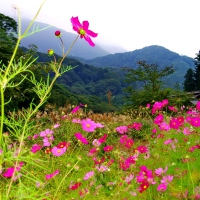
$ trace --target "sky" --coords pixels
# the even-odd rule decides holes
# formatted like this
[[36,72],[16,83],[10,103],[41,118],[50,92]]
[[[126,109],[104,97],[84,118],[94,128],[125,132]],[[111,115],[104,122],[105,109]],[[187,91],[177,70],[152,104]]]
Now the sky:
[[[46,0],[36,20],[45,23],[49,24],[69,32],[75,33],[72,29],[70,18],[78,16],[81,22],[85,20],[89,22],[89,29],[94,32],[98,33],[98,37],[93,39],[94,43],[99,45],[116,46],[122,47],[128,51],[133,51],[151,45],[159,45],[179,54],[180,55],[185,55],[194,58],[200,49],[199,7],[200,5],[200,0],[98,0]],[[22,17],[33,19],[43,1],[44,0],[0,0],[0,12],[17,20],[17,11],[12,7],[19,7]]]

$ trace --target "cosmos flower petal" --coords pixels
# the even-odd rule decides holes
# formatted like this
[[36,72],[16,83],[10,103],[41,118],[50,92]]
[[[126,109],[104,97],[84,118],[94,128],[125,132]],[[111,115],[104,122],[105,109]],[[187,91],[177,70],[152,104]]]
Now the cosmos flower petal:
[[86,31],[88,31],[89,26],[89,22],[87,21],[83,21],[82,25],[83,23],[83,29]]
[[92,32],[94,31],[88,30],[85,32],[92,37],[97,37],[98,35],[98,33],[96,33]]

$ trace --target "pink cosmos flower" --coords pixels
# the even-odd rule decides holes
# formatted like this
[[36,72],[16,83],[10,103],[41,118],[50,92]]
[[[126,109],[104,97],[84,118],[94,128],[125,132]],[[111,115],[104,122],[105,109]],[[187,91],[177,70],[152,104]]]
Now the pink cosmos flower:
[[49,137],[53,134],[53,130],[47,129],[44,131],[40,132],[40,137]]
[[190,123],[191,125],[195,127],[199,127],[200,125],[200,117],[193,117]]
[[65,148],[67,147],[59,148],[56,146],[52,148],[51,151],[54,156],[60,156],[64,154],[65,153],[67,148]]
[[132,174],[129,175],[125,177],[125,182],[129,184],[130,184],[134,177],[134,175]]
[[56,32],[55,30],[55,35],[56,37],[60,37],[61,35],[61,33],[58,29]]
[[159,116],[158,114],[154,120],[154,124],[161,124],[159,123],[163,122],[164,116],[161,114],[159,114]]
[[81,121],[82,129],[87,132],[94,132],[94,131],[97,127],[95,122],[88,118],[86,119],[84,119]]
[[169,175],[165,176],[164,176],[161,181],[161,183],[165,183],[166,184],[170,183],[173,179],[173,176]]
[[169,124],[171,128],[176,129],[180,129],[178,128],[182,125],[181,124],[178,119],[174,118],[173,118],[170,120],[170,124]]
[[81,120],[79,119],[72,119],[73,124],[74,123],[78,123],[81,124]]
[[83,179],[86,180],[87,180],[94,176],[94,171],[89,171],[91,172],[86,173]]
[[76,138],[82,142],[84,144],[89,144],[89,143],[86,138],[82,136],[82,134],[78,132],[79,133],[76,133],[74,134]]
[[94,147],[98,147],[102,144],[98,141],[100,140],[94,139],[92,143]]
[[123,134],[128,132],[128,127],[126,126],[118,126],[120,127],[116,127],[115,129],[118,133]]
[[101,144],[105,142],[107,138],[107,134],[104,134],[100,139],[99,137],[98,142],[102,143]]
[[149,149],[145,146],[138,146],[137,150],[141,153],[146,153],[148,150]]
[[46,174],[45,178],[47,179],[45,180],[48,180],[52,178],[58,174],[59,174],[59,170],[54,171],[52,174]]
[[109,146],[106,146],[103,148],[105,152],[108,152],[113,150],[113,146],[107,145]]
[[159,124],[159,129],[162,131],[169,131],[170,129],[169,123],[168,125],[166,122],[163,122]]
[[[13,176],[14,171],[14,167],[11,167],[7,169],[3,174],[4,177],[9,178]],[[20,171],[21,167],[24,165],[24,162],[20,162],[18,166],[16,167],[16,171]]]
[[101,166],[96,166],[96,169],[100,172],[104,172],[108,170],[109,168],[108,167],[104,165],[99,165]]
[[71,112],[73,114],[77,112],[78,112],[78,111],[80,108],[80,106],[77,106],[73,108]]
[[60,127],[60,124],[56,124],[52,127],[56,128]]
[[37,153],[36,152],[41,150],[42,147],[38,144],[34,144],[31,149],[32,154],[33,153]]
[[183,130],[183,134],[186,135],[188,135],[192,133],[189,127],[185,127]]
[[97,37],[98,34],[88,29],[89,27],[89,22],[87,21],[83,21],[82,24],[80,22],[78,18],[79,17],[73,17],[72,16],[71,21],[73,28],[73,30],[77,32],[80,36],[81,40],[83,37],[91,46],[95,46],[95,45],[92,41],[90,37],[90,36],[93,37]]
[[196,105],[196,108],[199,112],[200,110],[200,101],[198,101]]
[[164,142],[165,145],[169,144],[174,140],[171,139],[169,139]]
[[166,183],[162,183],[158,185],[157,190],[160,191],[166,191],[167,187],[167,184]]
[[158,176],[162,175],[164,173],[168,170],[168,167],[164,168],[166,169],[159,168],[155,169],[155,174]]

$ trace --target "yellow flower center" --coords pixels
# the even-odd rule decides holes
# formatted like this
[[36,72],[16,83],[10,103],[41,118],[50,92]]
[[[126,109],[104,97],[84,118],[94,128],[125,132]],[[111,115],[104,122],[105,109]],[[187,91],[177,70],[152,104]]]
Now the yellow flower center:
[[80,34],[84,36],[85,34],[85,30],[83,30],[82,27],[79,31]]

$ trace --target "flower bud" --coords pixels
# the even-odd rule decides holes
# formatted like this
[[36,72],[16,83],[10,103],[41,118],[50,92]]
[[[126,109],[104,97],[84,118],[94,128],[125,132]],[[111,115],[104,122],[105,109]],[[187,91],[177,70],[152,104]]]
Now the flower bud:
[[50,56],[54,54],[54,50],[52,49],[48,49],[48,55],[50,55]]
[[55,35],[56,37],[60,37],[61,35],[61,33],[58,29],[56,32],[55,30]]

